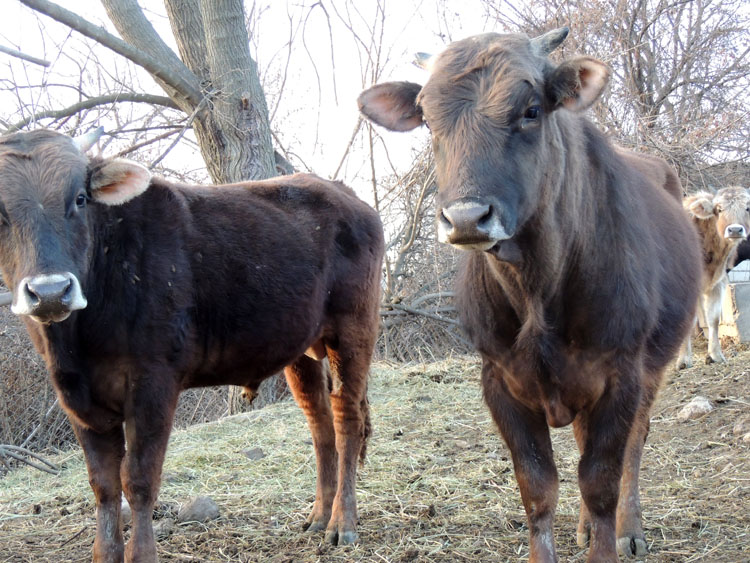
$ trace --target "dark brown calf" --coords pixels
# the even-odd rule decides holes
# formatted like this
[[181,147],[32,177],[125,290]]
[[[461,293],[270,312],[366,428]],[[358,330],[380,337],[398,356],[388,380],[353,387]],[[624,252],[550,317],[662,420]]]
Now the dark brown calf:
[[[91,140],[79,148],[70,138],[51,131],[39,130],[0,138],[0,266],[5,282],[14,291],[13,311],[22,317],[35,344],[46,360],[50,376],[84,451],[97,506],[97,529],[93,555],[95,562],[155,561],[156,553],[151,520],[173,415],[181,389],[226,383],[256,389],[260,381],[283,368],[292,393],[307,417],[315,448],[318,478],[315,502],[307,522],[308,530],[326,530],[326,540],[346,544],[356,541],[356,462],[364,450],[369,430],[367,376],[378,325],[379,283],[384,244],[379,216],[342,184],[303,174],[258,182],[209,187],[177,185],[155,178],[143,167],[127,160],[90,160],[83,155]],[[124,551],[119,504],[122,491],[133,510],[132,537]],[[331,373],[325,372],[321,357],[327,356]]]
[[610,74],[602,62],[582,56],[554,65],[546,56],[568,35],[564,28],[531,40],[523,35],[484,34],[453,43],[435,61],[427,84],[385,83],[361,93],[360,108],[370,120],[394,130],[407,130],[429,122],[437,169],[437,238],[464,250],[457,283],[457,305],[462,323],[483,360],[482,379],[485,399],[511,453],[530,528],[530,562],[557,560],[552,526],[559,485],[548,428],[572,424],[581,453],[578,474],[583,501],[577,539],[582,546],[590,540],[589,562],[618,562],[616,548],[628,555],[643,555],[647,550],[641,523],[638,477],[641,456],[649,425],[649,412],[664,371],[690,327],[699,288],[699,249],[696,235],[678,201],[677,177],[665,164],[618,149],[579,112],[593,104],[607,83]]

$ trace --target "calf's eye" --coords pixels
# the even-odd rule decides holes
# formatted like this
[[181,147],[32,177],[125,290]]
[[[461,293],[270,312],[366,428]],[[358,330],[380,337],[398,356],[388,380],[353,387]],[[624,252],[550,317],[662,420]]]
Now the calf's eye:
[[538,118],[541,114],[541,110],[540,106],[535,105],[528,107],[524,115],[524,119],[534,120]]
[[82,193],[77,196],[75,201],[76,205],[80,208],[84,207],[87,203],[88,199],[86,195]]

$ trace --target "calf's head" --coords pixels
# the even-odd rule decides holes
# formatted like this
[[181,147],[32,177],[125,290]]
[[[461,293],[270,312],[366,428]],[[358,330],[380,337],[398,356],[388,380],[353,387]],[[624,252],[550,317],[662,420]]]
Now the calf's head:
[[701,192],[685,200],[685,207],[696,219],[707,223],[707,228],[715,229],[715,234],[727,244],[732,246],[737,245],[750,234],[750,192],[746,189],[734,186],[720,189],[715,195],[705,192]]
[[63,322],[72,312],[86,307],[87,302],[82,282],[88,272],[92,249],[92,216],[95,206],[120,204],[142,193],[149,186],[150,174],[147,169],[133,162],[115,159],[92,164],[84,154],[102,134],[100,129],[91,134],[74,139],[53,131],[43,130],[16,133],[0,138],[0,267],[5,283],[13,293],[12,311],[42,323]]
[[576,112],[589,107],[599,96],[609,79],[609,69],[602,63],[589,57],[576,57],[555,66],[546,56],[567,37],[568,28],[562,28],[533,39],[520,35],[483,34],[453,43],[440,55],[430,58],[420,53],[419,60],[432,72],[424,86],[406,82],[383,83],[364,91],[358,100],[361,112],[373,122],[395,131],[405,131],[426,124],[431,132],[438,184],[437,223],[439,240],[464,249],[493,250],[499,242],[513,238],[543,203],[542,187],[560,174],[562,154],[561,139],[556,121],[560,109]]

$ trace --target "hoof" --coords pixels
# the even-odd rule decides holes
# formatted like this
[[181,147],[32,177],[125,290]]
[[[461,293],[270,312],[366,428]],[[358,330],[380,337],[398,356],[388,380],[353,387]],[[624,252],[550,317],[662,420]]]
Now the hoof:
[[325,535],[325,541],[332,545],[352,545],[358,541],[358,535],[356,531],[348,531],[340,532],[334,529],[335,530],[328,530]]
[[305,523],[302,525],[302,529],[308,532],[316,532],[326,530],[330,521],[331,516],[330,511],[326,511],[318,508],[317,503],[311,512],[308,516]]
[[645,539],[639,538],[635,538],[626,536],[617,539],[617,550],[620,555],[627,557],[640,557],[648,554],[648,548]]
[[304,531],[311,532],[316,532],[321,531],[326,529],[327,523],[321,520],[315,520],[317,521],[305,522],[302,527]]

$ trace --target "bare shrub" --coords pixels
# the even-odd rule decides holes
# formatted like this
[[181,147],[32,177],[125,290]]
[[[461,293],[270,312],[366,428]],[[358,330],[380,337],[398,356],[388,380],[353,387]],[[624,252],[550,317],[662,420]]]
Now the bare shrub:
[[434,213],[436,188],[431,148],[427,145],[416,157],[412,166],[406,173],[377,184],[377,205],[383,221],[387,239],[381,312],[381,329],[376,352],[379,358],[403,362],[434,360],[469,351],[471,347],[461,333],[453,300],[453,286],[458,254],[450,247],[437,242],[434,225]]

